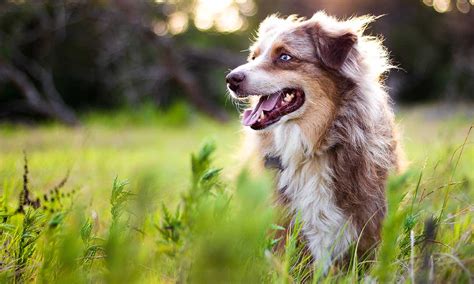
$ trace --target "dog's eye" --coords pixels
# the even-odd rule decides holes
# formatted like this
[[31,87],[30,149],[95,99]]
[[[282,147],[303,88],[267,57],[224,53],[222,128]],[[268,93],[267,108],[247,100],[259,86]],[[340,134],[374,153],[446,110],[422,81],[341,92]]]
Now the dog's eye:
[[293,57],[287,54],[281,54],[279,58],[281,60],[287,62],[285,61],[290,61],[292,58]]

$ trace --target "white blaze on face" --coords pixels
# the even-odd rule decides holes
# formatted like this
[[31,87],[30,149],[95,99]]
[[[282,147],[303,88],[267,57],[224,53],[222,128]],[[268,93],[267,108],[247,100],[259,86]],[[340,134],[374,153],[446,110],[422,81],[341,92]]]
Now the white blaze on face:
[[259,62],[262,59],[257,59],[246,64],[240,66],[233,71],[238,72],[244,72],[245,76],[245,80],[242,92],[248,95],[252,95],[256,96],[267,95],[277,92],[284,87],[275,80],[275,76],[270,73],[259,68]]
[[242,92],[249,95],[259,96],[273,94],[285,88],[289,87],[289,82],[285,80],[285,77],[280,76],[274,72],[276,69],[270,70],[264,66],[273,65],[272,58],[272,49],[275,41],[281,36],[283,32],[273,33],[267,36],[261,37],[258,42],[254,44],[260,51],[257,57],[253,60],[251,60],[247,63],[240,66],[233,70],[233,72],[243,72],[246,77]]

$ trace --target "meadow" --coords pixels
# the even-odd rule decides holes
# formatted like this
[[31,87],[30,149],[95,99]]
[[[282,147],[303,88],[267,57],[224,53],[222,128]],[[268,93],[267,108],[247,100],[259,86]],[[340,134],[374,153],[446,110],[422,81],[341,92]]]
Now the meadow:
[[350,263],[344,266],[332,266],[326,275],[305,255],[297,236],[301,224],[296,222],[289,234],[283,251],[276,252],[272,249],[276,242],[275,233],[282,229],[277,223],[278,210],[271,205],[272,178],[270,172],[261,173],[243,169],[240,153],[241,132],[237,117],[225,125],[195,114],[184,105],[179,104],[166,112],[157,111],[150,107],[107,113],[84,114],[82,127],[72,128],[50,123],[33,126],[6,124],[0,125],[0,277],[1,282],[12,283],[173,283],[178,282],[215,283],[298,283],[302,282],[383,283],[399,282],[408,283],[471,283],[474,275],[473,213],[474,187],[474,139],[472,106],[443,107],[434,104],[397,110],[397,120],[401,127],[404,147],[410,164],[404,174],[391,177],[387,187],[388,213],[384,226],[382,242],[373,260],[358,259],[354,248]]

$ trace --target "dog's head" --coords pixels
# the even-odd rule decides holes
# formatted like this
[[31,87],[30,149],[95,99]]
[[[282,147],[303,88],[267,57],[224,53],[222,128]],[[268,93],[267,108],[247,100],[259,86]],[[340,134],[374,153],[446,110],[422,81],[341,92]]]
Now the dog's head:
[[[250,54],[247,63],[238,67],[229,73],[226,78],[228,87],[233,98],[249,100],[251,108],[244,111],[242,120],[243,124],[255,130],[261,130],[271,126],[286,123],[297,123],[304,127],[324,127],[333,116],[341,93],[354,86],[354,80],[349,77],[358,71],[354,61],[358,60],[359,52],[356,48],[361,38],[363,28],[372,19],[368,17],[339,21],[322,12],[318,12],[311,19],[305,20],[292,16],[285,19],[274,16],[269,17],[261,23],[258,32],[258,38],[250,49]],[[308,120],[314,123],[305,126]]]

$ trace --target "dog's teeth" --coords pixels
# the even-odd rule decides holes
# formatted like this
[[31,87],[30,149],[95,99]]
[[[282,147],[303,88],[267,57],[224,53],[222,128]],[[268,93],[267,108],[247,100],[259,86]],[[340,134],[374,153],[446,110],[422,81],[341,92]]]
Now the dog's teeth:
[[265,114],[262,112],[260,116],[260,120],[265,118]]

